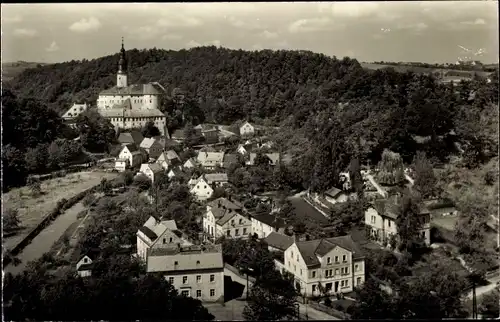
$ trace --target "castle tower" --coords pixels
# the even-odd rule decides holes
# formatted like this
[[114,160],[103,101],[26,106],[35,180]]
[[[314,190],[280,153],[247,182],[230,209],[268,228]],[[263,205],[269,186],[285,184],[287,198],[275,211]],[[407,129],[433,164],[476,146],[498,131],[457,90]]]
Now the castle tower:
[[126,87],[128,86],[127,77],[127,61],[125,56],[125,52],[123,38],[122,36],[122,43],[120,53],[120,58],[118,66],[117,81],[117,87],[121,88],[122,87]]

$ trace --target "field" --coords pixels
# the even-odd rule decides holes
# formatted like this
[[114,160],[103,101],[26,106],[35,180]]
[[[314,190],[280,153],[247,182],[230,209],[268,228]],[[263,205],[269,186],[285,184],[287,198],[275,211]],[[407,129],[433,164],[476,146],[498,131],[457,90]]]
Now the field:
[[108,181],[114,178],[118,175],[114,173],[88,172],[76,172],[61,178],[55,178],[41,182],[41,188],[42,194],[37,197],[33,197],[29,187],[23,187],[14,189],[2,195],[3,207],[6,208],[17,209],[19,213],[19,218],[21,222],[21,229],[16,235],[4,238],[4,246],[9,249],[19,242],[28,232],[40,222],[43,217],[51,211],[62,198],[69,199],[77,194],[98,184],[105,177]]

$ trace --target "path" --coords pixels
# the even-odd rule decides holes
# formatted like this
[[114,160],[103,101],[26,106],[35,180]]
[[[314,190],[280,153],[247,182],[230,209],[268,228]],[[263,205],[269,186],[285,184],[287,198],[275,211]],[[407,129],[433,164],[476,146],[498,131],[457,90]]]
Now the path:
[[387,193],[375,180],[371,174],[367,174],[366,176],[371,183],[377,190],[377,191],[383,198],[387,197]]
[[[476,287],[476,297],[478,297],[482,295],[492,291],[497,287],[497,283],[500,282],[500,276],[498,273],[497,275],[491,278],[487,279],[487,280],[490,284],[484,286]],[[472,299],[472,290],[468,292],[467,297],[468,299]]]
[[15,266],[11,264],[5,268],[5,273],[19,274],[26,268],[26,264],[31,261],[39,259],[42,255],[50,250],[52,246],[77,219],[77,216],[80,211],[84,210],[84,205],[80,202],[67,210],[56,218],[34,238],[31,242],[17,257],[21,262],[19,265]]

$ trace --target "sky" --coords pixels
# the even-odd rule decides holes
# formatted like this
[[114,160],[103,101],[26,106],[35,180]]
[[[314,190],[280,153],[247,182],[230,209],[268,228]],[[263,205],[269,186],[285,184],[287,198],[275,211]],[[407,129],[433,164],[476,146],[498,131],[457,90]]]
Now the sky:
[[124,37],[126,49],[158,48],[175,50],[207,45],[249,50],[273,49],[309,50],[340,58],[347,56],[366,62],[379,61],[405,61],[435,63],[453,63],[459,58],[469,57],[487,63],[498,63],[498,5],[496,1],[415,1],[395,2],[340,2],[198,3],[141,3],[5,4],[1,4],[2,52],[2,61],[16,61],[20,60],[50,63],[95,58],[115,53],[120,49],[121,37]]

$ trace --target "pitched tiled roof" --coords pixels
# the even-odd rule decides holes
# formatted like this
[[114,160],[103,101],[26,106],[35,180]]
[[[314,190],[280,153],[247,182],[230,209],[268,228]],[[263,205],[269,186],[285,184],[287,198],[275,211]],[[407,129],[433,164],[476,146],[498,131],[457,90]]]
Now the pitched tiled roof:
[[151,148],[151,146],[157,141],[153,138],[144,138],[141,143],[140,146],[141,148],[145,148],[146,149]]
[[171,160],[176,159],[180,159],[177,153],[173,150],[168,150],[166,153],[166,155],[167,159]]
[[124,95],[122,96],[135,95],[159,95],[164,92],[161,87],[156,84],[150,83],[148,84],[136,84],[130,85],[126,87],[119,87],[115,86],[109,89],[102,91],[98,94],[103,96],[108,95],[119,96]]
[[273,215],[264,213],[265,214],[259,214],[251,216],[256,220],[276,229],[283,228],[286,226],[284,220]]
[[94,267],[94,263],[90,263],[86,264],[83,264],[78,267],[77,271],[81,271],[90,270]]
[[151,229],[145,226],[143,226],[139,228],[139,232],[140,231],[145,235],[152,241],[157,240],[155,239],[159,237],[151,230]]
[[139,145],[142,142],[143,138],[142,134],[138,131],[134,131],[130,132],[120,133],[118,140],[121,143],[131,143]]
[[[172,225],[172,220],[164,221],[159,221],[151,215],[143,226],[138,229],[151,240],[151,244],[155,242],[159,236],[161,236],[167,229],[176,230],[177,228],[174,221]],[[174,227],[176,229],[170,229]]]
[[152,172],[153,170],[153,173],[158,173],[163,171],[163,169],[161,165],[157,163],[151,163],[147,166],[151,169]]
[[133,144],[127,144],[123,147],[128,147],[126,148],[130,151],[129,152],[133,153],[134,152],[139,151],[137,145]]
[[215,182],[226,182],[228,181],[228,177],[226,173],[212,173],[208,174],[204,174],[204,177],[208,184],[211,184]]
[[337,197],[338,194],[342,192],[341,190],[335,187],[332,187],[332,188],[326,191],[325,194],[326,195],[327,195],[334,198]]
[[321,264],[316,256],[323,256],[338,246],[352,252],[353,259],[363,258],[364,256],[360,248],[352,239],[350,235],[349,235],[330,238],[307,241],[295,242],[307,266],[313,266]]
[[109,109],[100,109],[99,112],[103,117],[107,118],[134,117],[138,118],[143,117],[165,117],[165,114],[160,111],[161,110],[150,108],[152,109],[132,109],[120,107],[114,107]]
[[175,130],[171,135],[171,138],[174,139],[178,139],[180,140],[185,139],[185,134],[184,130],[180,129]]
[[202,131],[203,132],[212,131],[216,131],[217,129],[216,127],[210,124],[200,124],[194,127],[194,128]]
[[268,246],[284,251],[291,246],[294,242],[294,241],[293,237],[292,237],[274,232],[272,232],[264,239]]
[[221,197],[208,203],[208,207],[209,205],[212,209],[215,208],[223,208],[236,210],[240,210],[244,207],[243,206],[239,201],[233,199],[229,200],[227,198]]
[[230,220],[237,215],[237,212],[235,211],[229,210],[228,209],[220,219],[218,219],[216,223],[221,226],[225,224]]
[[[373,206],[379,215],[387,217],[396,220],[399,216],[400,212],[398,211],[399,199],[401,197],[395,196],[391,196],[387,199],[378,199],[373,202]],[[421,204],[419,208],[420,208],[419,214],[423,215],[424,214],[429,214],[429,210],[425,206],[424,204]]]
[[147,272],[161,272],[191,270],[224,269],[224,265],[222,257],[222,252],[221,245],[191,245],[193,246],[181,247],[173,246],[151,249],[147,261]]

